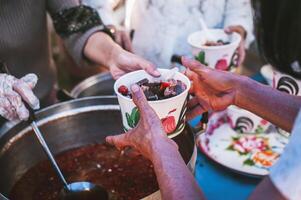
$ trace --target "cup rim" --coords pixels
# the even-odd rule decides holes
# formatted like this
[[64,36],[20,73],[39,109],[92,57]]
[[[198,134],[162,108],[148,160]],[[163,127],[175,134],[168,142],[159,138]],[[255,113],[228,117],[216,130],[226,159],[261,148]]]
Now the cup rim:
[[[198,30],[200,31],[196,31],[188,35],[187,40],[188,44],[195,48],[199,48],[206,50],[213,50],[229,48],[230,47],[235,46],[240,43],[242,39],[241,35],[235,32],[234,32],[229,35],[233,35],[238,38],[237,39],[230,43],[225,45],[217,46],[206,46],[204,45],[198,46],[192,43],[191,41],[194,34],[201,33],[205,31],[203,30]],[[210,29],[208,30],[213,31],[217,32],[217,31],[221,32],[221,31],[226,34],[223,29]]]
[[[186,89],[180,94],[176,96],[166,99],[154,101],[148,101],[149,104],[157,104],[167,102],[173,100],[174,100],[181,97],[187,93],[187,95],[191,86],[191,83],[188,77],[183,74],[179,72],[175,72],[180,76],[182,76],[185,80],[186,78]],[[133,104],[133,99],[126,97],[119,93],[118,90],[117,86],[122,78],[126,78],[126,77],[131,75],[136,74],[143,72],[144,72],[148,73],[144,70],[138,70],[126,74],[122,76],[118,79],[115,81],[114,86],[114,91],[117,95],[119,97],[129,102],[132,102]],[[165,71],[169,71],[169,69],[157,68],[158,71],[161,72]]]

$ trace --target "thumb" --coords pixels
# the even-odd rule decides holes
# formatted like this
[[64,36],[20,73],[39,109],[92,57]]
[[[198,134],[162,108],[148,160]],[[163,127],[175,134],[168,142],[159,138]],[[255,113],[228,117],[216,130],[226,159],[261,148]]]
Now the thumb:
[[187,68],[193,71],[199,75],[201,76],[204,75],[210,71],[210,69],[199,62],[193,59],[190,59],[186,57],[182,57],[182,64]]
[[224,29],[225,33],[230,34],[234,32],[233,28],[234,27],[231,26],[227,27]]
[[142,90],[138,85],[135,84],[131,86],[133,100],[137,107],[138,107],[139,111],[140,112],[143,117],[145,113],[150,110],[150,107],[145,96],[143,91]]
[[125,136],[127,134],[125,133],[122,134],[114,136],[107,136],[106,138],[106,142],[110,144],[115,146],[117,149],[121,150],[128,146],[130,146],[130,145]]

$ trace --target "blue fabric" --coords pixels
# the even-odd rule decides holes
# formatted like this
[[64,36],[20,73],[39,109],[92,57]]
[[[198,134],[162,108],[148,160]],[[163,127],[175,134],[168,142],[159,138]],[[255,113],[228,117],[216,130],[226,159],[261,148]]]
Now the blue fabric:
[[[205,195],[207,200],[243,200],[248,199],[248,197],[252,192],[256,186],[261,180],[257,178],[248,177],[234,172],[224,167],[209,159],[199,150],[198,151],[197,161],[196,163],[195,176],[198,183],[202,189]],[[266,85],[265,80],[259,72],[252,77],[251,78]],[[199,116],[189,122],[190,126],[195,126],[200,120],[202,116]]]

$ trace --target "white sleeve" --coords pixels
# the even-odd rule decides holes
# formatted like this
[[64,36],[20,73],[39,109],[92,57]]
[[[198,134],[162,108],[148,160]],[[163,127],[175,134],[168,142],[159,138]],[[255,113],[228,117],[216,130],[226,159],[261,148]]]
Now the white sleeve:
[[241,25],[246,30],[247,34],[246,43],[246,47],[250,47],[249,46],[254,39],[254,35],[253,30],[254,30],[253,25],[253,18],[252,13],[251,0],[226,0],[225,10],[224,25],[225,28],[229,26],[237,25]]
[[113,10],[114,0],[82,0],[83,4],[87,5],[95,9],[96,9],[102,20],[105,25],[117,25],[116,22],[113,17]]
[[277,188],[287,199],[292,200],[300,200],[301,196],[301,112],[299,112],[298,116],[295,122],[291,137],[289,142],[277,163],[272,167],[269,175],[273,183]]

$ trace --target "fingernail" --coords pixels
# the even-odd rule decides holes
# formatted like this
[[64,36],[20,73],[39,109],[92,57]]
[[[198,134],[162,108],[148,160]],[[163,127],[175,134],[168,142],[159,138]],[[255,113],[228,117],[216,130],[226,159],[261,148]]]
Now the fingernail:
[[133,93],[134,91],[134,93],[139,91],[139,86],[136,84],[133,84],[131,87]]
[[161,76],[161,74],[158,70],[154,70],[153,75],[157,76]]

